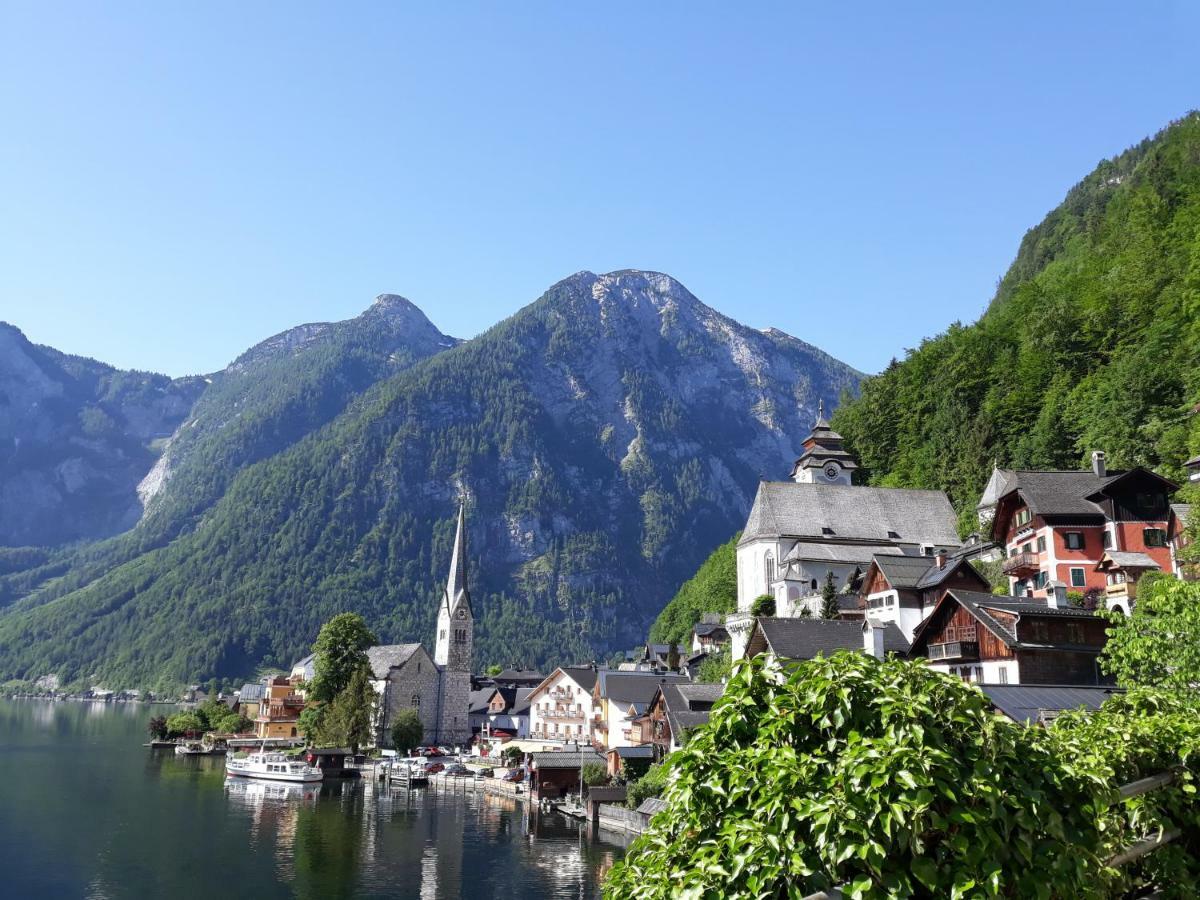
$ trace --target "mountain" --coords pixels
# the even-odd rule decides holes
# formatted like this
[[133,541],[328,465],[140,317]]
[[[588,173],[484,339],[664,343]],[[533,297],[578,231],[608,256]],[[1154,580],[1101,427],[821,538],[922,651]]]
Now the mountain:
[[1078,468],[1095,448],[1106,450],[1110,467],[1148,466],[1170,477],[1182,476],[1182,462],[1200,449],[1200,279],[1200,114],[1192,113],[1156,135],[1099,166],[1069,192],[1064,202],[1028,233],[983,317],[971,325],[955,324],[863,383],[860,397],[842,405],[832,421],[875,484],[946,489],[960,511],[963,531],[975,528],[974,506],[994,464],[1020,468]]
[[828,404],[858,383],[858,372],[783,332],[751,330],[712,310],[665,274],[626,271],[602,275],[579,272],[479,338],[450,347],[372,385],[325,425],[280,452],[243,467],[193,527],[66,593],[34,593],[0,615],[0,681],[58,674],[63,681],[152,686],[210,677],[241,677],[261,665],[286,665],[307,649],[322,622],[339,611],[358,610],[386,642],[430,638],[438,586],[445,574],[458,496],[469,498],[469,541],[478,662],[541,663],[592,658],[640,640],[663,602],[712,550],[742,525],[759,476],[786,470],[822,399]]
[[20,330],[0,321],[0,511],[0,546],[51,545],[111,535],[132,527],[142,514],[136,486],[156,460],[161,443],[171,436],[206,387],[203,378],[172,379],[162,375],[117,369],[91,359],[68,355],[30,342]]

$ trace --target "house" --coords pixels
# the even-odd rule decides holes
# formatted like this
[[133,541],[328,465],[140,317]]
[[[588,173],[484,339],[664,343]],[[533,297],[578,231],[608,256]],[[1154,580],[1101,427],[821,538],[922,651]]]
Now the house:
[[660,759],[683,746],[689,731],[706,723],[713,707],[723,694],[724,686],[716,684],[666,683],[659,686],[649,705],[646,715],[638,721],[638,736],[643,744],[648,744],[654,747],[656,759]]
[[530,791],[532,796],[539,800],[543,798],[557,799],[581,792],[581,776],[583,767],[594,763],[605,764],[605,758],[591,748],[581,749],[574,746],[568,750],[531,753],[530,766]]
[[640,776],[654,761],[655,750],[651,744],[642,744],[637,746],[622,746],[609,749],[606,754],[608,776],[612,778],[624,772],[631,776],[636,773]]
[[907,640],[911,640],[916,628],[933,609],[944,593],[952,587],[979,592],[990,592],[990,586],[963,555],[949,555],[940,547],[933,558],[917,556],[878,555],[873,558],[862,580],[858,598],[858,607],[871,617],[896,623]]
[[527,738],[529,733],[529,708],[528,697],[534,689],[529,687],[493,686],[472,692],[471,708],[470,712],[472,731],[479,740],[493,740],[504,741]]
[[253,720],[257,718],[266,695],[267,686],[265,682],[256,682],[252,683],[245,683],[237,694],[238,702],[235,711],[239,712],[248,719]]
[[532,739],[547,742],[565,743],[569,741],[591,743],[591,725],[595,718],[595,708],[592,694],[597,677],[597,668],[588,667],[559,667],[531,691],[527,698],[529,703],[529,734]]
[[1200,454],[1191,458],[1184,463],[1184,467],[1188,474],[1187,475],[1189,482],[1195,482],[1200,481]]
[[[757,597],[769,593],[775,600],[776,617],[791,618],[806,612],[819,615],[822,589],[830,575],[839,593],[850,594],[874,558],[880,555],[932,557],[937,549],[958,548],[957,517],[945,493],[938,491],[854,486],[850,477],[857,465],[821,413],[792,471],[792,481],[761,481],[737,547],[737,612],[726,617],[725,626],[731,637],[732,658],[742,658],[752,623],[751,608]],[[847,597],[847,611],[856,611],[859,604]]]
[[992,506],[991,538],[1004,547],[1003,571],[1009,578],[1011,595],[1046,598],[1048,583],[1059,580],[1078,592],[1096,591],[1110,605],[1130,611],[1129,581],[1120,579],[1114,567],[1098,568],[1106,551],[1145,554],[1162,571],[1172,571],[1171,538],[1178,525],[1168,497],[1177,487],[1173,482],[1142,468],[1109,472],[1102,451],[1092,453],[1092,469],[1059,471],[994,470],[980,505]]
[[516,669],[510,667],[503,670],[494,676],[489,676],[492,683],[499,687],[532,688],[538,685],[545,679],[545,675],[535,670]]
[[1066,605],[1064,584],[1059,583],[1048,602],[951,589],[944,595],[930,616],[916,629],[909,655],[926,657],[933,668],[955,674],[968,681],[1001,684],[1104,685],[1097,659],[1107,640],[1107,621],[1092,611]]
[[686,683],[690,680],[687,675],[646,672],[629,672],[605,669],[598,672],[592,696],[595,713],[592,730],[592,741],[605,749],[633,745],[634,721],[646,712],[650,702],[661,685],[669,683]]
[[723,625],[721,613],[705,613],[697,624],[693,626],[691,648],[693,654],[714,652],[729,644],[729,634]]
[[858,650],[875,654],[877,646],[880,654],[906,655],[909,645],[896,623],[877,620],[855,621],[802,618],[775,618],[761,617],[755,620],[746,649],[746,657],[751,658],[761,655],[787,662],[813,659],[819,655],[828,656],[840,650]]
[[301,680],[307,683],[313,680],[315,673],[315,653],[304,657],[296,662],[292,667],[290,671],[290,676]]
[[265,686],[265,695],[259,703],[258,713],[254,719],[255,736],[259,738],[298,738],[299,717],[306,704],[302,695],[296,691],[301,681],[285,676],[277,676],[269,680]]
[[1062,712],[1080,709],[1095,710],[1111,697],[1124,692],[1113,686],[1081,685],[1018,685],[980,684],[980,689],[997,711],[1016,722],[1031,725],[1047,725]]

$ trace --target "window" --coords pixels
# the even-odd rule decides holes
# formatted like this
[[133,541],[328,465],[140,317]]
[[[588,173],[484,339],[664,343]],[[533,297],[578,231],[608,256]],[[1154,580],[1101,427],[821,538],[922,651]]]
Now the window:
[[1084,637],[1083,628],[1082,623],[1072,622],[1067,624],[1068,642],[1078,644],[1084,643]]
[[1008,674],[1006,666],[1001,666],[998,670],[998,677],[999,683],[1003,685],[1008,683]]
[[467,639],[467,632],[465,628],[460,629],[455,629],[455,643],[465,643]]
[[1147,528],[1143,530],[1143,540],[1146,547],[1165,547],[1167,544],[1165,530],[1157,528]]
[[415,709],[419,710],[421,703],[419,694],[414,693],[411,698],[411,706]]
[[773,583],[776,579],[775,574],[775,561],[772,553],[768,552],[764,560],[764,565],[766,581],[768,585]]
[[1038,553],[1042,553],[1047,550],[1046,537],[1044,535],[1037,537],[1037,542],[1036,544]]
[[1029,554],[1032,550],[1032,543],[1028,542],[1021,547],[1022,553]]
[[1139,493],[1137,498],[1138,506],[1142,509],[1148,511],[1158,510],[1162,505],[1163,495],[1151,492],[1152,493]]
[[1039,571],[1035,578],[1034,587],[1038,589],[1045,587],[1048,582],[1048,573],[1044,571]]
[[1029,523],[1033,517],[1030,509],[1026,507],[1018,510],[1015,516],[1015,523],[1017,527],[1021,527]]
[[1012,557],[1016,556],[1018,552],[1018,548],[1015,546],[1009,549],[1009,556]]
[[1064,537],[1065,546],[1069,550],[1082,550],[1084,547],[1084,541],[1082,533],[1078,532],[1065,532]]
[[1070,568],[1070,579],[1072,587],[1081,587],[1085,586],[1085,572],[1083,568]]
[[1107,550],[1111,548],[1112,540],[1112,536],[1107,529],[1102,532],[1102,547]]

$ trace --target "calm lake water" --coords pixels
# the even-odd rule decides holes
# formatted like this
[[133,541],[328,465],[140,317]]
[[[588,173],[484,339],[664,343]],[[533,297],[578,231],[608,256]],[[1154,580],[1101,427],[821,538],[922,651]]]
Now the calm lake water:
[[589,840],[577,824],[554,814],[532,823],[522,804],[480,793],[425,790],[397,792],[357,780],[308,786],[225,781],[222,757],[178,758],[171,752],[144,749],[146,720],[168,708],[131,704],[50,703],[0,700],[0,759],[6,768],[0,780],[0,896],[40,898],[211,898],[215,897],[392,898],[579,898],[598,897],[600,878],[623,853],[620,844]]

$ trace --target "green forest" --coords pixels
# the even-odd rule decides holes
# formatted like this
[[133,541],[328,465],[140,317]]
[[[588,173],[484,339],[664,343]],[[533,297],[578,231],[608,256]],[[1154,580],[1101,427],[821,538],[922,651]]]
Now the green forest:
[[1200,450],[1200,242],[1200,115],[1193,112],[1155,136],[1103,163],[1069,192],[1063,203],[1026,234],[986,313],[974,325],[955,324],[864,382],[858,397],[846,396],[832,419],[873,485],[946,489],[960,514],[963,533],[976,529],[974,508],[994,463],[1011,468],[1079,468],[1093,450],[1105,450],[1111,468],[1143,465],[1178,480],[1182,462]]

